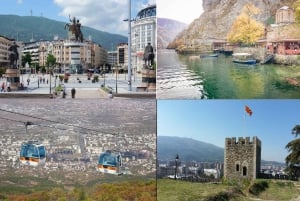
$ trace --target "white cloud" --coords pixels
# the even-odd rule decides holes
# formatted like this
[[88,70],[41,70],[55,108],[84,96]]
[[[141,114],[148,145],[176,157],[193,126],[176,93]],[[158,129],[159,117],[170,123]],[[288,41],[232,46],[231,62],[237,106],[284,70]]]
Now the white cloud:
[[[127,32],[128,24],[122,20],[128,19],[128,0],[108,0],[104,1],[88,0],[54,0],[55,4],[62,8],[60,15],[68,18],[68,16],[75,17],[79,19],[83,27],[88,26],[99,30],[118,34],[127,35],[128,31]],[[132,8],[144,8],[146,4],[140,3],[143,1],[136,0],[132,0]],[[133,18],[134,16],[130,16]],[[155,0],[148,0],[153,1]]]
[[22,4],[23,2],[23,0],[17,0],[17,4]]
[[157,0],[157,17],[163,18],[167,18],[176,20],[190,24],[188,23],[190,23],[195,19],[199,17],[203,11],[202,4],[202,0],[171,0],[173,1],[167,0]]

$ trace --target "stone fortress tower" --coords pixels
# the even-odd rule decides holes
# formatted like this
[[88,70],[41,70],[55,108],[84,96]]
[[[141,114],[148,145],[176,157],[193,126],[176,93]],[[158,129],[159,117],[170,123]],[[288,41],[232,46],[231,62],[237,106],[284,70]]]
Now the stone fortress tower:
[[224,179],[233,179],[237,180],[245,178],[252,179],[256,179],[260,171],[261,161],[261,141],[255,136],[250,142],[250,137],[242,138],[244,137],[239,137],[237,142],[235,137],[231,138],[226,138],[225,141],[224,166]]

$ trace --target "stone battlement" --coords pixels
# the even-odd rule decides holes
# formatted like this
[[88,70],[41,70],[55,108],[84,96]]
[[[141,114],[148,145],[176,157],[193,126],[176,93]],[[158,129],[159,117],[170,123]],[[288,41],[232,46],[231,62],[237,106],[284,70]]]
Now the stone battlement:
[[236,137],[228,138],[225,139],[226,145],[226,146],[237,145],[248,145],[255,144],[259,146],[261,145],[261,143],[259,139],[255,136],[251,139],[253,140],[250,140],[250,137],[244,137],[246,138],[240,137],[239,137],[237,141]]

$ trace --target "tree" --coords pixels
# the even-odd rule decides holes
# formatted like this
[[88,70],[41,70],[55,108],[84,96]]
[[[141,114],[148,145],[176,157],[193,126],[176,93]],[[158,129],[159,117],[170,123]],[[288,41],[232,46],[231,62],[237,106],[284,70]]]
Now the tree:
[[54,55],[50,54],[47,56],[46,62],[46,66],[49,66],[47,67],[54,65],[56,62],[56,57],[55,59]]
[[227,36],[227,40],[230,42],[235,43],[240,43],[248,45],[253,44],[264,35],[264,31],[265,29],[263,24],[259,22],[258,22],[252,17],[260,13],[260,10],[250,3],[247,3],[243,8],[241,14],[237,17],[232,26]]
[[300,23],[300,0],[297,0],[294,4],[293,6],[295,10],[295,18],[296,22]]
[[[286,149],[287,149],[289,153],[285,160],[286,160],[287,168],[287,170],[290,176],[291,176],[294,178],[298,178],[300,175],[300,138],[293,140],[286,145]],[[300,125],[296,125],[292,130],[292,134],[296,136],[294,137],[298,137],[299,134],[300,136]]]
[[54,55],[50,54],[47,56],[46,65],[47,67],[48,65],[48,70],[52,75],[52,72],[50,72],[50,67],[52,67],[56,62],[56,57],[55,59]]
[[32,59],[30,54],[27,52],[26,54],[22,56],[22,66],[25,67],[25,64],[28,63],[30,67],[31,65]]

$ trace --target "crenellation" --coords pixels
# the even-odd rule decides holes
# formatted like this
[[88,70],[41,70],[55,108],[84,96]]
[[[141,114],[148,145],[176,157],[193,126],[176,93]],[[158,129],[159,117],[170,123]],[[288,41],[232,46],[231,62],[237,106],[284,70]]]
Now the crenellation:
[[235,179],[246,178],[255,179],[260,171],[261,149],[261,142],[257,137],[253,137],[251,142],[251,137],[239,137],[237,142],[235,137],[230,138],[226,138],[225,146],[224,163],[225,165],[224,170],[224,174],[225,178]]

